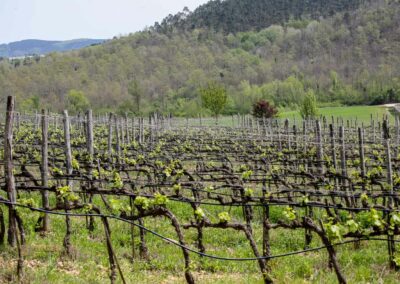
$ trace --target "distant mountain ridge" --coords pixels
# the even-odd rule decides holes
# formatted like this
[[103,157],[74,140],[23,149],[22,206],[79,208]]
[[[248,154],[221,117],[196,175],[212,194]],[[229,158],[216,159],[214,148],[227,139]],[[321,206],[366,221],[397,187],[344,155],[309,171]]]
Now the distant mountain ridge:
[[93,45],[99,44],[104,42],[104,39],[78,39],[63,41],[52,41],[32,39],[23,40],[0,45],[0,57],[18,57],[30,55],[42,55],[47,54],[51,52],[60,52],[78,49]]

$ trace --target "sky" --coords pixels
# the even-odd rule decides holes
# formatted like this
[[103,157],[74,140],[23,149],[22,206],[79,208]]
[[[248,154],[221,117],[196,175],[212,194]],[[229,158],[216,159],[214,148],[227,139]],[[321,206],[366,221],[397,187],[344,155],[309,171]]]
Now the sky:
[[201,4],[208,2],[208,0],[0,0],[0,44],[26,39],[63,40],[82,38],[108,39],[117,36],[124,35],[141,30],[147,26],[153,25],[156,21],[160,21],[169,14],[174,14],[182,10],[186,6],[192,11]]

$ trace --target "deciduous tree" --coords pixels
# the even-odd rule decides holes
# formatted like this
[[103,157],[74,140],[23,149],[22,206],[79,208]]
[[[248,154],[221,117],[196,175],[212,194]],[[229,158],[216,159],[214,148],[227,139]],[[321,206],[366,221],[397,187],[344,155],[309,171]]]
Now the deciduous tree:
[[201,88],[200,91],[203,107],[204,107],[210,110],[216,119],[216,123],[218,123],[218,118],[225,106],[227,101],[227,93],[225,87],[215,82],[212,82],[207,85],[207,87]]
[[68,93],[66,97],[66,101],[67,109],[72,113],[74,113],[83,112],[89,108],[90,104],[84,93],[81,91],[76,90],[72,89]]

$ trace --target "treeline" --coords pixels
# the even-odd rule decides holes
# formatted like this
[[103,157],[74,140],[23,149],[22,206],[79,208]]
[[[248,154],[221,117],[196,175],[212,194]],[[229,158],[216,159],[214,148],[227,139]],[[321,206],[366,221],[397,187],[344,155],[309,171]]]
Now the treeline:
[[73,104],[78,106],[87,105],[87,98],[92,108],[100,111],[131,112],[145,114],[155,111],[183,116],[194,116],[202,111],[199,89],[211,82],[215,81],[227,87],[228,103],[223,113],[249,113],[252,103],[258,99],[265,99],[280,107],[296,108],[310,90],[314,91],[320,105],[347,104],[378,104],[400,100],[400,3],[379,0],[356,10],[339,13],[326,19],[316,20],[306,19],[289,21],[283,25],[273,25],[257,32],[253,31],[226,34],[208,29],[197,29],[185,32],[176,31],[166,34],[148,30],[110,41],[105,44],[63,54],[53,53],[41,58],[30,58],[12,61],[4,60],[0,62],[0,96],[17,95],[19,108],[30,109],[47,107],[57,112],[70,105],[71,89],[75,95],[78,91],[84,101]]
[[201,28],[210,29],[227,33],[233,33],[253,30],[258,31],[271,25],[276,24],[284,25],[290,20],[300,20],[305,18],[316,19],[323,17],[331,16],[338,12],[345,11],[351,11],[359,7],[361,3],[368,3],[368,0],[263,0],[212,0],[191,12],[186,8],[181,12],[174,15],[171,14],[160,23],[155,23],[154,28],[157,32],[165,33],[167,34],[176,30],[183,30],[188,31]]

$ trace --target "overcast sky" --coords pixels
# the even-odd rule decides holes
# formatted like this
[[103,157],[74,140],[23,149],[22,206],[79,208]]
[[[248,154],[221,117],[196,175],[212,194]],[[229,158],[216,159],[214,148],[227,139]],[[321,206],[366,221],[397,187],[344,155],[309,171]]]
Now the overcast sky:
[[145,27],[152,25],[156,21],[160,21],[166,16],[181,11],[186,6],[192,10],[209,0],[0,0],[0,43],[6,43],[19,40],[28,39],[63,40],[82,38],[96,38],[105,39],[141,30]]

